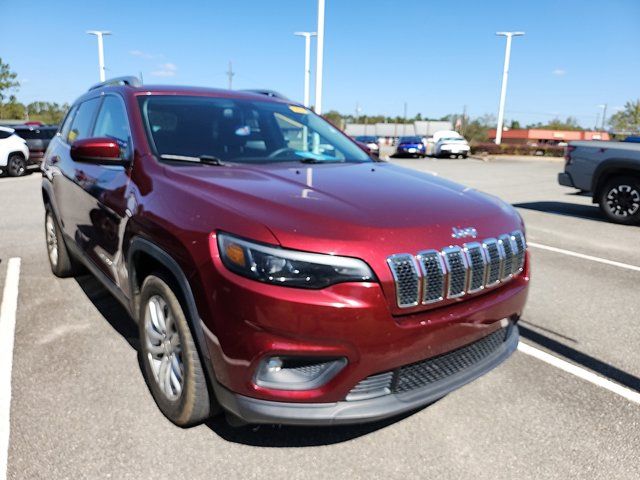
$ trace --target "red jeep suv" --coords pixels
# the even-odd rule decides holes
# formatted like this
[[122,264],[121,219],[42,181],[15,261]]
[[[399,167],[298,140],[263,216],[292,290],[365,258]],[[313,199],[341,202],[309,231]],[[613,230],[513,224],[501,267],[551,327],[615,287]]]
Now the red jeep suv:
[[45,154],[42,189],[48,257],[55,276],[71,276],[82,266],[96,276],[139,324],[140,356],[148,386],[159,408],[173,423],[187,427],[223,410],[236,422],[317,425],[366,422],[393,416],[428,404],[497,366],[515,350],[518,340],[517,322],[527,299],[529,265],[522,220],[511,206],[496,198],[431,175],[372,160],[358,145],[315,113],[278,95],[208,89],[142,85],[132,76],[97,84],[75,102]]

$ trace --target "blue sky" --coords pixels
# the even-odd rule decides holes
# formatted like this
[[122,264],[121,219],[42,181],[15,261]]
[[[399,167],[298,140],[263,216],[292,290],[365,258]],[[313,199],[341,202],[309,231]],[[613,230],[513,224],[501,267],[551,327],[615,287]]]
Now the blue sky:
[[[327,0],[323,109],[353,112],[358,101],[364,114],[401,115],[406,100],[409,114],[436,117],[466,109],[473,117],[497,111],[505,39],[494,36],[496,30],[524,30],[526,37],[514,39],[506,116],[527,123],[574,115],[586,126],[594,125],[600,104],[609,104],[609,113],[640,96],[640,2],[636,0],[507,1],[365,0]],[[316,30],[316,0],[170,1],[140,2],[116,0],[100,2],[0,0],[3,27],[0,31],[0,56],[17,72],[23,84],[17,95],[22,102],[37,100],[70,102],[98,79],[96,39],[84,33],[87,29],[109,29],[114,35],[106,39],[105,52],[108,76],[143,73],[145,83],[168,83],[226,87],[225,70],[230,59],[235,69],[234,88],[272,88],[301,101],[303,73],[303,39],[292,36],[295,30]]]

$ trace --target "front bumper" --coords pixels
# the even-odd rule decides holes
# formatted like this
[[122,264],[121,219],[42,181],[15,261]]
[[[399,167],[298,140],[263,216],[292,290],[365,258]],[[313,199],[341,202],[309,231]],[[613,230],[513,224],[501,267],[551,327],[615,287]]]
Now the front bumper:
[[215,389],[218,401],[225,409],[247,422],[252,424],[269,423],[300,425],[333,425],[371,422],[391,417],[420,408],[431,403],[488,372],[507,359],[517,347],[519,338],[518,327],[514,324],[509,324],[505,341],[489,355],[472,366],[422,388],[399,394],[393,394],[362,400],[325,403],[297,403],[269,401],[236,394],[218,384]]
[[558,174],[558,183],[562,186],[564,186],[576,188],[574,184],[573,180],[570,174],[566,172],[562,172]]

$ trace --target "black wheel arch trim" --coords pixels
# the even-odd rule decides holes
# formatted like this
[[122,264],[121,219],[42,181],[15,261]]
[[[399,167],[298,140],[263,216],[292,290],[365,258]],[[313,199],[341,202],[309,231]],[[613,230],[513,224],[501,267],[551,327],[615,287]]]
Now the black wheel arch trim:
[[594,200],[599,196],[600,189],[604,186],[604,180],[611,174],[616,174],[616,171],[635,171],[640,178],[640,161],[623,158],[612,158],[614,159],[609,159],[602,162],[597,166],[592,179],[592,186],[591,191],[594,192]]
[[141,252],[150,256],[168,270],[176,281],[187,310],[186,316],[205,370],[209,386],[212,390],[216,384],[216,378],[206,341],[201,318],[199,314],[190,284],[183,270],[174,258],[158,245],[142,237],[136,236],[130,241],[127,256],[127,267],[129,275],[129,285],[131,294],[130,303],[130,308],[134,313],[136,321],[139,310],[139,293],[138,280],[134,266],[134,255]]

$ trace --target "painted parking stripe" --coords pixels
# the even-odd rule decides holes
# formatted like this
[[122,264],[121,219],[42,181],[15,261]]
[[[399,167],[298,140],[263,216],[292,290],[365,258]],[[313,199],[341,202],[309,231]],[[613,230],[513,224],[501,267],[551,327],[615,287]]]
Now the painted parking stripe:
[[613,382],[588,370],[554,356],[542,350],[536,348],[524,342],[520,341],[517,347],[519,351],[551,365],[575,376],[623,397],[628,400],[636,404],[640,405],[640,392],[628,388]]
[[632,265],[593,256],[554,247],[540,244],[528,241],[526,245],[536,248],[553,252],[575,257],[617,267],[640,272],[640,266]]
[[7,476],[7,467],[10,427],[11,379],[15,327],[21,258],[12,258],[8,260],[6,277],[0,310],[0,480],[5,480]]

